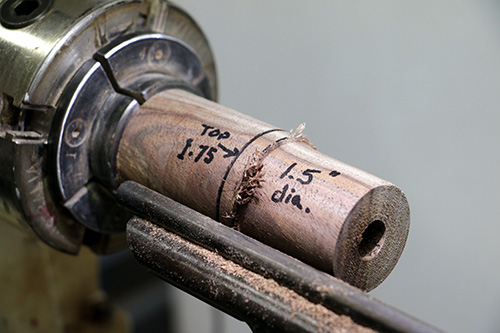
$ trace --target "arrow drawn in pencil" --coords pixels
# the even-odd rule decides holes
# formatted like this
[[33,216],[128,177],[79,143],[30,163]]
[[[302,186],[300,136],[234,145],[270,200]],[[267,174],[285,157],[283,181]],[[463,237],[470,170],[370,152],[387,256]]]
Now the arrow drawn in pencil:
[[235,148],[232,150],[227,148],[223,145],[219,143],[218,146],[220,148],[227,154],[223,155],[223,158],[226,158],[235,156],[239,154],[239,150],[236,148]]

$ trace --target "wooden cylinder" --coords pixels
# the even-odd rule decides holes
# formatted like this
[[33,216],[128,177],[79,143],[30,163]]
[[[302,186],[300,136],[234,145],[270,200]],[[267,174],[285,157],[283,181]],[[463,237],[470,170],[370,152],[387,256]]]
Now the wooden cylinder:
[[381,283],[394,267],[404,248],[409,228],[409,207],[405,196],[399,188],[381,179],[322,154],[316,150],[302,133],[302,126],[293,132],[284,131],[182,90],[168,90],[154,96],[146,102],[128,123],[119,144],[117,160],[117,170],[121,180],[134,180],[198,211],[326,272],[330,273],[359,288],[371,290]]

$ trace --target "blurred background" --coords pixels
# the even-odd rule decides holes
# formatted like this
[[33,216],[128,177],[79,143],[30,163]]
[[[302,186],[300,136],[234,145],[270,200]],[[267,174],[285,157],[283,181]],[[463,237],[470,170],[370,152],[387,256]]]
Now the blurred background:
[[[201,26],[210,40],[217,62],[221,103],[282,128],[291,129],[303,122],[307,123],[305,133],[320,151],[392,182],[404,189],[410,202],[412,222],[407,246],[397,266],[387,280],[370,294],[444,330],[452,332],[500,332],[500,222],[500,41],[500,2],[487,0],[399,1],[355,1],[239,0],[177,0],[177,4],[187,10]],[[245,324],[237,322],[184,294],[169,287],[178,332],[249,332]]]

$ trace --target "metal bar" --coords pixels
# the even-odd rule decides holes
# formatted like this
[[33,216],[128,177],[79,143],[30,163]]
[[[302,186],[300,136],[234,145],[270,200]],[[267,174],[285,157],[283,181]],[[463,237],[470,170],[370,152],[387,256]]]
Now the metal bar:
[[327,332],[338,331],[371,332],[373,331],[353,322],[350,318],[338,315],[322,306],[313,303],[272,280],[250,271],[214,252],[194,244],[154,224],[139,218],[133,218],[127,224],[127,235],[130,247],[137,260],[152,270],[160,277],[169,282],[240,320],[247,322],[254,332]]
[[321,304],[339,314],[346,314],[359,324],[384,332],[437,332],[438,330],[427,324],[406,314],[327,274],[319,271],[307,265],[205,216],[160,194],[134,182],[125,182],[119,188],[117,192],[118,201],[137,215],[147,219],[193,242],[212,250],[254,272],[266,277],[270,277],[280,284],[296,292],[316,304]]

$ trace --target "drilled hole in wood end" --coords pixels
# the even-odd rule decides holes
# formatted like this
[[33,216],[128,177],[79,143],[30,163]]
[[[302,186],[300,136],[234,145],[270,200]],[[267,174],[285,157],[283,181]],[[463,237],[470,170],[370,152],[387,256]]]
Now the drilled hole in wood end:
[[380,251],[383,245],[385,238],[385,224],[379,220],[375,220],[369,224],[362,234],[358,249],[361,259],[367,261],[375,258]]

